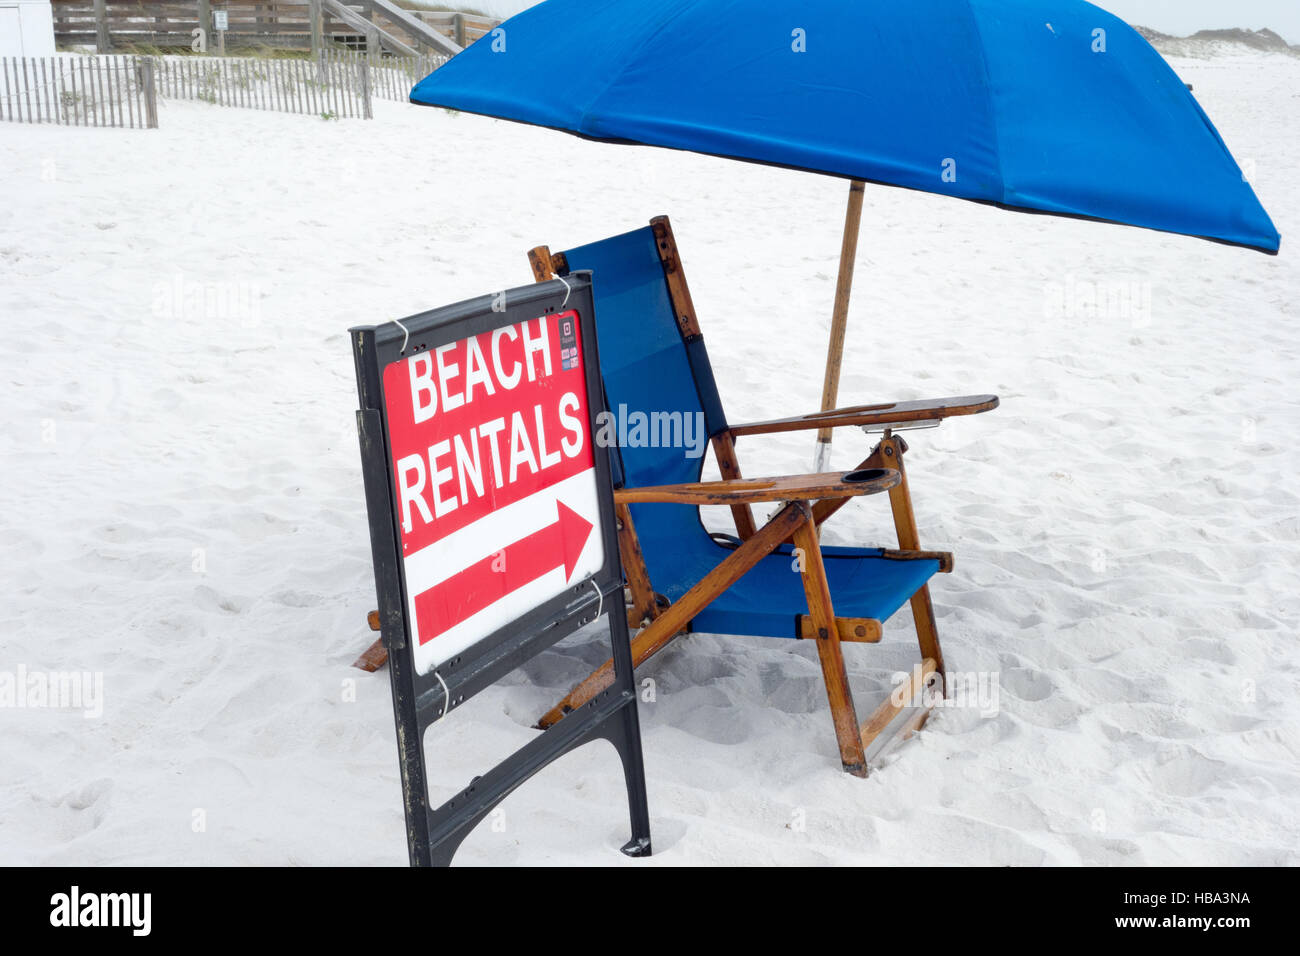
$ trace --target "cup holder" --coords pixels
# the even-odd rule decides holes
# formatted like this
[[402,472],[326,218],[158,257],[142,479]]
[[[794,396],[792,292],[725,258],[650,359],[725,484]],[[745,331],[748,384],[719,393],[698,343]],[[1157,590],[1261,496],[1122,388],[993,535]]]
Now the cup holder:
[[842,481],[849,483],[862,483],[876,481],[885,477],[888,473],[889,469],[879,468],[872,468],[868,469],[862,469],[849,472],[842,476]]

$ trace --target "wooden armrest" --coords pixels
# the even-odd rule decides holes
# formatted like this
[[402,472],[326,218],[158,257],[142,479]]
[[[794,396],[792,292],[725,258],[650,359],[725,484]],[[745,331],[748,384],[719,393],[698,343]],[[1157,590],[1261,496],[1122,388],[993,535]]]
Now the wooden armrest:
[[880,557],[891,560],[936,560],[939,564],[939,573],[951,573],[954,563],[952,552],[897,549],[882,549]]
[[794,417],[732,426],[729,430],[733,436],[737,436],[823,428],[827,427],[900,424],[921,421],[936,421],[946,418],[981,413],[996,408],[1000,401],[995,395],[975,395],[926,400],[848,407]]
[[844,498],[882,492],[899,485],[901,478],[897,470],[881,468],[847,473],[833,472],[772,478],[740,479],[658,486],[615,489],[615,504],[650,503],[676,503],[702,505],[816,500],[830,498]]

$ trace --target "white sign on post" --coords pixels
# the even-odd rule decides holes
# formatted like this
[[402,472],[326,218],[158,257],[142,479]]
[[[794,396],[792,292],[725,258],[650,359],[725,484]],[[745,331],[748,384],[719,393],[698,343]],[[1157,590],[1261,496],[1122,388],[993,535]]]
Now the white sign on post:
[[224,10],[213,10],[214,26],[217,31],[224,31],[228,30],[228,11]]

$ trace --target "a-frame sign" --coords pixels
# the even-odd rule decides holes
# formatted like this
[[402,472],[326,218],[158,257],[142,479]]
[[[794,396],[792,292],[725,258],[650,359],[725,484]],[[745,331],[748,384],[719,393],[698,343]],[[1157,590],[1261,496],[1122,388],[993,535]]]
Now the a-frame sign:
[[[446,865],[472,828],[522,782],[568,751],[597,737],[612,741],[622,759],[633,835],[622,851],[636,857],[650,854],[648,809],[613,503],[610,451],[596,444],[598,414],[604,411],[589,273],[566,278],[489,295],[385,324],[351,329],[360,404],[357,418],[382,635],[389,661],[411,865]],[[480,776],[440,808],[429,807],[423,736],[428,726],[518,666],[601,615],[607,617],[616,677],[613,686]]]

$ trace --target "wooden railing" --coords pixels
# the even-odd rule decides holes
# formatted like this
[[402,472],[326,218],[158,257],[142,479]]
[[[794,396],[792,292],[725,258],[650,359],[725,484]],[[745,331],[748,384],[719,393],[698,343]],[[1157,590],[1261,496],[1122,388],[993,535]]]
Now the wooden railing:
[[462,49],[489,33],[500,24],[501,20],[471,14],[452,12],[412,10],[411,12],[443,34],[455,41]]
[[[102,53],[144,48],[170,49],[181,48],[215,52],[218,39],[211,13],[224,10],[228,21],[223,45],[230,50],[264,47],[279,49],[314,48],[313,18],[319,16],[319,30],[315,32],[316,43],[331,43],[376,54],[449,56],[492,30],[500,21],[466,14],[407,10],[390,0],[53,0],[55,41],[60,47],[85,46]],[[195,31],[202,27],[207,31],[200,38]]]

